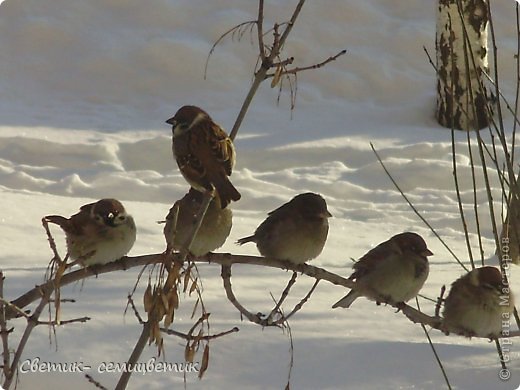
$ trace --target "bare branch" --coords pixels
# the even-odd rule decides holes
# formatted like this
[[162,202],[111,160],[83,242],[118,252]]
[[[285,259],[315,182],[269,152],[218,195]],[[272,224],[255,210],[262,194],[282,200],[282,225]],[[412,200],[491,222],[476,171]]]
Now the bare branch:
[[[282,77],[284,75],[295,74],[304,71],[309,70],[318,69],[335,60],[342,55],[346,54],[347,50],[343,50],[338,53],[317,64],[312,65],[303,67],[298,67],[282,71],[281,73]],[[282,66],[293,63],[293,56],[291,58],[283,62],[282,61]],[[266,78],[274,77],[274,74],[266,74]]]
[[296,281],[297,276],[297,272],[293,272],[292,276],[287,285],[283,291],[281,296],[279,300],[276,302],[275,306],[271,311],[266,320],[268,322],[266,323],[271,323],[274,315],[279,314],[280,312],[280,308],[283,303],[287,297],[290,291],[290,290]]
[[59,324],[55,321],[36,321],[36,325],[51,325],[49,326],[63,325],[75,323],[84,323],[90,320],[91,320],[91,318],[86,316],[74,319],[60,321]]
[[109,390],[104,386],[102,385],[97,381],[90,375],[89,374],[85,374],[86,379],[90,382],[89,383],[93,384],[96,388],[104,390]]
[[5,278],[2,271],[0,273],[0,299],[2,300],[2,304],[0,308],[0,336],[2,341],[3,359],[3,372],[5,377],[9,377],[11,375],[10,368],[10,353],[8,341],[9,334],[12,330],[8,330],[6,322],[6,315],[5,302],[3,298],[4,292],[4,282]]
[[51,289],[44,294],[42,293],[40,301],[32,316],[27,320],[27,325],[22,336],[20,340],[12,362],[9,371],[10,376],[6,376],[3,386],[6,390],[10,388],[15,374],[18,367],[19,362],[26,345],[32,332],[38,323],[38,319],[46,305],[48,304],[50,296],[53,290]]
[[[294,308],[289,314],[285,315],[284,314],[283,320],[286,322],[296,313],[299,311],[308,300],[311,296],[317,286],[319,282],[317,279],[307,294]],[[281,321],[282,319],[278,320]]]
[[445,242],[431,225],[419,212],[404,193],[393,177],[387,169],[372,143],[370,145],[380,164],[383,168],[385,172],[401,195],[412,209],[415,213],[426,225],[433,233],[450,253],[458,263],[462,266],[465,271],[469,271],[468,269]]
[[264,18],[263,14],[264,6],[264,2],[263,0],[259,0],[258,18],[256,23],[258,36],[259,55],[262,62],[265,60],[265,50],[263,38],[263,26]]
[[260,314],[254,314],[250,312],[241,305],[236,298],[233,292],[230,279],[231,277],[231,265],[222,265],[221,270],[221,276],[223,280],[224,289],[225,289],[228,300],[234,305],[237,310],[251,322],[264,326],[263,321]]
[[245,26],[258,24],[257,23],[257,21],[254,20],[250,21],[243,22],[239,24],[228,30],[219,37],[212,46],[208,54],[205,65],[204,72],[204,79],[206,79],[209,62],[211,56],[215,50],[217,45],[230,34],[231,34]]
[[231,328],[233,329],[219,333],[211,335],[201,336],[195,336],[170,329],[162,328],[161,329],[165,334],[176,336],[189,341],[192,341],[197,339],[207,341],[225,336],[229,334],[238,332],[240,328],[236,327]]

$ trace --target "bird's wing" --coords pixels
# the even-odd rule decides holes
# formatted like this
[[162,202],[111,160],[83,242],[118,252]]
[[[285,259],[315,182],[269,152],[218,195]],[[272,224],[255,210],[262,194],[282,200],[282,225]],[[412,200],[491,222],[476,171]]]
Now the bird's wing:
[[359,278],[373,271],[378,265],[382,261],[387,258],[391,256],[399,255],[402,253],[397,245],[393,241],[387,240],[369,251],[356,262],[352,268],[356,271],[351,275],[350,279],[354,280]]
[[225,171],[228,176],[231,175],[233,167],[233,162],[235,158],[235,152],[233,144],[231,140],[220,126],[213,122],[211,122],[206,126],[204,127],[204,131],[207,143],[210,147],[212,156],[223,166]]

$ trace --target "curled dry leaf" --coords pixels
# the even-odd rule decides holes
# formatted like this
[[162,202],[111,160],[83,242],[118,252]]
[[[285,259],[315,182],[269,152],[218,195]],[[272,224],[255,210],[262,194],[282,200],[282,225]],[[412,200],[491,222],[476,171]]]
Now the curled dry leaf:
[[176,288],[172,290],[171,290],[169,294],[169,305],[175,309],[178,309],[179,305],[179,299],[177,290]]
[[181,267],[179,263],[175,262],[174,262],[169,272],[165,286],[164,285],[165,290],[169,290],[174,287],[174,286],[178,281],[180,273],[180,269]]
[[195,280],[192,282],[189,292],[190,297],[194,290],[197,288],[197,283],[198,279],[196,277]]
[[203,376],[207,369],[209,364],[209,343],[207,343],[204,349],[203,354],[201,365],[198,377],[199,377],[199,380]]
[[143,299],[144,307],[144,309],[146,313],[150,313],[152,309],[153,305],[153,300],[152,291],[150,283],[149,283],[145,291]]
[[191,266],[189,266],[186,270],[184,277],[183,284],[183,290],[184,294],[187,290],[187,287],[190,279],[191,273]]
[[194,345],[190,345],[190,343],[188,342],[185,349],[185,361],[193,364],[195,352],[195,347]]
[[272,79],[271,84],[271,88],[273,88],[277,86],[280,81],[283,69],[281,65],[278,65]]
[[[167,313],[168,313],[169,309],[169,305],[168,298],[165,294],[164,295],[160,289],[159,291],[159,296],[161,299],[162,307],[164,308],[164,312]],[[162,318],[161,316],[160,318]]]

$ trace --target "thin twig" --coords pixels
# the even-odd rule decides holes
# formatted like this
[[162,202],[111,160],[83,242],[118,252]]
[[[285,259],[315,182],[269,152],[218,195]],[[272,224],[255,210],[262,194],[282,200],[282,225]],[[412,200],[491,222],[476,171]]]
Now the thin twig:
[[[284,75],[295,74],[303,71],[310,70],[318,69],[333,61],[334,61],[339,57],[345,54],[346,54],[347,50],[343,50],[336,54],[337,55],[332,56],[321,62],[313,65],[302,67],[297,67],[290,69],[285,70],[281,72],[282,77]],[[267,73],[266,78],[270,78],[274,77],[275,74],[268,74]],[[292,58],[291,56],[289,64],[290,63],[292,63]]]
[[89,374],[85,374],[85,378],[89,381],[89,383],[93,384],[96,388],[103,390],[107,390],[109,389],[102,385]]
[[9,389],[11,385],[21,357],[27,343],[32,332],[37,325],[38,324],[38,320],[43,310],[48,303],[52,291],[51,289],[48,293],[42,294],[41,299],[38,305],[34,311],[32,316],[27,320],[27,325],[21,338],[11,364],[9,372],[10,376],[6,376],[3,386],[5,390]]
[[271,311],[266,320],[268,323],[272,322],[273,316],[279,314],[280,312],[280,308],[283,303],[287,297],[290,291],[290,290],[296,281],[297,276],[297,272],[293,272],[292,276],[287,285],[283,291],[281,296],[279,300],[276,302],[275,306]]
[[206,59],[204,71],[204,79],[206,79],[207,75],[207,71],[209,63],[209,61],[213,53],[218,45],[224,38],[230,34],[231,34],[243,27],[249,25],[254,25],[258,22],[256,20],[253,20],[249,21],[243,22],[233,27],[222,34],[215,42],[212,46],[210,50]]
[[266,56],[265,53],[264,43],[263,36],[263,22],[264,18],[263,14],[264,6],[264,0],[259,0],[258,14],[258,18],[256,22],[258,39],[259,52],[259,56],[261,61],[264,61]]
[[10,376],[10,353],[8,341],[9,335],[11,331],[7,329],[6,316],[5,302],[3,298],[4,294],[4,282],[5,278],[2,271],[0,274],[0,297],[2,300],[2,304],[0,308],[0,336],[2,341],[3,359],[3,373],[6,378]]
[[386,167],[378,153],[372,143],[370,143],[371,148],[385,172],[401,195],[412,209],[415,213],[426,225],[433,233],[450,253],[454,258],[464,269],[464,270],[469,271],[467,268],[460,260],[444,241],[430,224],[419,212],[404,193]]
[[187,334],[171,329],[161,328],[161,332],[162,331],[167,334],[182,338],[182,339],[190,341],[197,340],[209,341],[210,340],[219,338],[239,331],[239,327],[233,327],[232,329],[215,334],[211,335],[201,336],[195,336]]
[[[424,324],[421,324],[421,326],[430,346],[441,371],[444,378],[447,386],[449,390],[452,390],[452,388],[448,377],[444,367],[429,334],[429,333]],[[420,310],[420,307],[418,299],[416,297],[416,302],[418,310]]]
[[457,171],[456,151],[455,144],[455,131],[452,127],[451,132],[452,156],[453,176],[459,210],[459,214],[461,218],[467,249],[471,266],[471,270],[475,268],[469,235],[468,227],[466,221],[464,210],[461,197]]
[[83,317],[67,320],[60,320],[59,324],[55,321],[36,321],[36,325],[46,325],[50,326],[65,325],[75,323],[84,323],[92,319],[89,317],[85,316]]
[[276,321],[281,323],[282,319],[286,322],[296,313],[299,311],[308,300],[311,296],[317,286],[320,280],[316,280],[311,288],[305,297],[297,304],[289,314],[282,316],[284,317]]

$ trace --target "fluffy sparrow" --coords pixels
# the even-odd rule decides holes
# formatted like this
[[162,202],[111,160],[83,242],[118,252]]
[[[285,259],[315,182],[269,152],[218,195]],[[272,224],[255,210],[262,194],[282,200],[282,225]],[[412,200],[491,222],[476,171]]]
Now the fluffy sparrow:
[[341,307],[348,308],[359,296],[364,296],[379,303],[383,302],[393,304],[408,301],[416,296],[427,278],[429,271],[429,265],[427,257],[432,254],[422,237],[415,233],[405,232],[394,236],[369,251],[353,265],[354,272],[348,279],[356,282],[356,286],[343,298],[332,306],[334,308]]
[[504,284],[500,270],[490,266],[485,266],[473,270],[458,279],[452,284],[451,289],[445,301],[443,315],[443,329],[446,334],[451,332],[469,337],[473,336],[494,338],[500,336],[502,331],[502,321],[513,318],[512,313],[514,309],[514,297],[508,286]]
[[117,199],[102,199],[97,202],[85,205],[80,208],[80,212],[68,218],[56,215],[46,216],[45,219],[49,222],[59,225],[65,233],[68,253],[71,260],[80,262],[85,266],[97,264],[105,264],[119,259],[127,254],[134,244],[136,237],[136,228],[133,218],[127,214],[122,204]]
[[181,172],[184,177],[192,187],[201,192],[215,188],[222,208],[226,207],[232,200],[236,201],[240,199],[241,195],[229,180],[235,161],[235,150],[231,140],[220,126],[214,122],[206,112],[195,106],[182,106],[173,117],[165,122],[172,125],[173,141],[172,147],[174,156]]
[[255,242],[259,251],[263,256],[285,260],[297,264],[301,264],[316,257],[321,253],[328,235],[328,218],[332,216],[329,212],[325,201],[320,195],[312,193],[304,193],[296,196],[289,202],[270,212],[266,220],[260,224],[252,236],[239,239],[237,243],[241,245],[250,242]]
[[[185,243],[191,231],[195,217],[199,210],[202,202],[203,194],[191,188],[189,192],[181,199],[175,202],[168,214],[166,218],[166,224],[163,231],[167,242],[168,249],[180,250]],[[201,256],[222,246],[229,235],[232,225],[232,211],[228,208],[222,209],[218,204],[217,200],[213,199],[208,208],[196,237],[190,249],[190,253],[195,256]],[[175,223],[175,210],[178,209]]]

